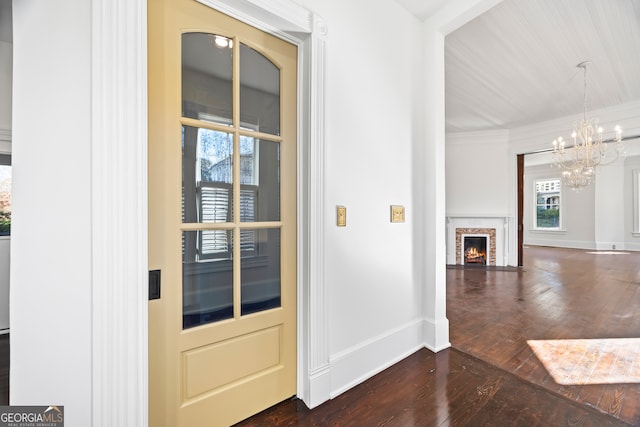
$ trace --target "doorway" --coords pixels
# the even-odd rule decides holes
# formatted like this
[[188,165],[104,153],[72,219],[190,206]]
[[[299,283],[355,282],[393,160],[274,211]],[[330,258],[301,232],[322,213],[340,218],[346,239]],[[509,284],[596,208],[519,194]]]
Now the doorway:
[[232,424],[296,394],[296,133],[297,47],[192,1],[177,0],[149,1],[149,265],[159,290],[157,298],[149,302],[149,329],[150,425]]

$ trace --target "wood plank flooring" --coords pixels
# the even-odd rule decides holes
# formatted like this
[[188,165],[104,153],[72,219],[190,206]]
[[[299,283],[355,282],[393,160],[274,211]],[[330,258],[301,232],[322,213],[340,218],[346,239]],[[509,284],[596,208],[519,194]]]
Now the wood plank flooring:
[[[553,248],[528,247],[524,249],[524,268],[519,272],[473,269],[447,269],[447,314],[450,324],[450,339],[452,346],[552,392],[611,415],[632,425],[640,426],[640,365],[628,369],[627,382],[611,384],[590,384],[585,372],[586,384],[561,385],[557,383],[529,346],[526,340],[594,340],[620,338],[640,338],[640,253],[616,254],[594,254],[584,250]],[[640,353],[640,344],[635,351],[635,361]],[[620,363],[625,355],[619,355],[619,360],[610,363]]]
[[498,427],[511,426],[591,426],[595,427],[616,426],[629,426],[621,421],[547,391],[541,387],[530,384],[485,362],[454,349],[445,350],[435,354],[426,349],[422,349],[365,382],[310,411],[298,398],[286,401],[236,425],[238,427],[261,426],[420,426],[494,426]]

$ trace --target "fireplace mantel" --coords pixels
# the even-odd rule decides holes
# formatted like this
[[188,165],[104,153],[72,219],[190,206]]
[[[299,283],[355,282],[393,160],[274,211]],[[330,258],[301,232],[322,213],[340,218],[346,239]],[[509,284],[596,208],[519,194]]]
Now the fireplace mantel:
[[[484,230],[483,234],[491,235],[492,241],[492,261],[491,265],[502,266],[508,265],[508,237],[510,221],[510,217],[505,215],[452,215],[446,217],[447,229],[447,264],[461,264],[461,255],[460,236],[463,234],[474,234],[464,230]],[[495,230],[490,233],[489,230]]]

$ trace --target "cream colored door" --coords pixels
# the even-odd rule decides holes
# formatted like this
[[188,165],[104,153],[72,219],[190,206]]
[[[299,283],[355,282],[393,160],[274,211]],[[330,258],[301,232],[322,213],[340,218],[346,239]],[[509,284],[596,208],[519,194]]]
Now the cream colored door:
[[297,54],[296,47],[191,0],[148,0],[149,91],[149,270],[160,270],[161,298],[149,301],[149,362],[150,426],[221,426],[235,423],[296,394],[296,90]]

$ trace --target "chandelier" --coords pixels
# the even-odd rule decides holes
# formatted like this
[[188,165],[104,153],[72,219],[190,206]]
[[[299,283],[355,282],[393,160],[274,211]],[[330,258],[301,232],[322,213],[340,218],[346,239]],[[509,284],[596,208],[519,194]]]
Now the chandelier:
[[[582,119],[575,124],[571,136],[574,144],[568,147],[562,137],[553,141],[553,165],[562,169],[562,181],[565,186],[577,190],[589,185],[594,181],[598,166],[604,166],[615,162],[624,151],[621,135],[621,130],[619,126],[615,126],[615,138],[609,141],[603,141],[603,128],[599,127],[597,119],[587,118],[587,65],[591,62],[585,61],[576,66],[584,70],[584,114]],[[608,146],[613,146],[613,150],[608,150]]]

